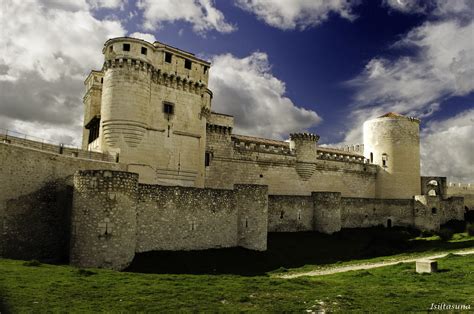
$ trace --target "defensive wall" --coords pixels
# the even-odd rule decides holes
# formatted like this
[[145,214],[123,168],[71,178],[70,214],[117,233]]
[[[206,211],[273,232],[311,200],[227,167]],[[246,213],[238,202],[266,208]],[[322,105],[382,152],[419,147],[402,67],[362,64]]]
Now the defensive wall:
[[[65,150],[60,154],[60,147],[52,145],[44,145],[41,151],[41,143],[9,137],[8,143],[0,142],[0,255],[12,258],[27,259],[33,258],[44,259],[63,259],[67,257],[67,251],[69,235],[69,217],[72,201],[73,182],[72,177],[77,170],[92,169],[98,168],[103,169],[126,170],[126,166],[118,163],[91,159],[87,159],[88,153],[83,151],[76,155],[77,149],[69,153]],[[91,154],[92,158],[96,157],[102,158],[101,154]]]
[[474,210],[474,184],[470,183],[455,183],[451,182],[447,185],[446,190],[446,194],[450,196],[454,196],[463,197],[464,199],[465,210]]
[[306,195],[272,195],[266,185],[238,184],[229,189],[220,189],[138,184],[138,175],[128,171],[125,164],[87,159],[0,142],[1,173],[0,210],[1,224],[0,251],[2,256],[23,259],[65,259],[70,245],[70,262],[75,265],[122,269],[130,263],[136,253],[157,250],[189,250],[240,246],[254,250],[266,250],[267,232],[319,231],[325,233],[337,232],[342,228],[367,227],[378,225],[393,226],[413,226],[423,229],[438,229],[440,224],[451,219],[463,220],[463,198],[420,195],[412,199],[385,200],[370,198],[343,197],[341,192],[314,191]]
[[135,253],[157,250],[191,250],[240,246],[246,248],[256,250],[266,250],[267,228],[267,187],[255,185],[236,185],[233,190],[220,190],[138,184],[138,175],[133,173],[104,170],[77,171],[74,180],[74,196],[72,218],[71,263],[83,267],[100,267],[118,269],[123,269],[132,261]]
[[309,196],[277,195],[268,195],[269,204],[268,211],[268,232],[285,232],[316,231],[324,233],[331,233],[336,232],[343,228],[367,228],[381,225],[387,227],[398,226],[413,227],[423,230],[438,230],[440,225],[450,220],[464,220],[463,197],[450,197],[443,199],[439,197],[421,195],[411,199],[386,199],[364,198],[341,197],[341,193],[331,192],[314,192]]
[[207,140],[206,153],[208,157],[205,173],[205,186],[211,188],[221,188],[230,189],[234,183],[257,184],[269,185],[269,194],[278,195],[309,195],[315,191],[339,191],[343,196],[375,198],[377,166],[369,163],[359,151],[340,150],[317,146],[317,139],[315,135],[309,134],[294,134],[295,148],[290,148],[290,143],[282,141],[232,134],[233,122],[233,117],[221,114],[212,113],[209,119],[207,127]]

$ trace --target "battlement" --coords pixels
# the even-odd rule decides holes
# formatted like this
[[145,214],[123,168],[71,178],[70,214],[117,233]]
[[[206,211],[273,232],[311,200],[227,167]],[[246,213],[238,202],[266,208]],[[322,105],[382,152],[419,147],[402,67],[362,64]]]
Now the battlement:
[[294,156],[295,152],[290,149],[289,143],[281,141],[267,139],[255,137],[246,136],[242,135],[232,135],[233,148],[242,151],[249,151],[265,153],[274,154],[278,154]]
[[320,136],[315,134],[309,133],[293,133],[291,134],[290,135],[290,139],[294,141],[297,140],[301,140],[317,142],[319,140]]
[[104,72],[108,69],[119,68],[126,68],[129,70],[141,71],[146,73],[149,75],[152,82],[161,85],[175,89],[197,94],[201,94],[205,92],[211,94],[211,93],[206,87],[206,83],[201,81],[202,80],[197,81],[187,75],[180,75],[175,72],[167,72],[154,66],[154,65],[145,61],[131,57],[124,57],[120,58],[105,60],[103,67]]
[[318,147],[318,154],[317,158],[320,160],[329,160],[347,162],[353,162],[358,163],[367,164],[370,162],[369,161],[365,159],[365,157],[361,155],[343,151],[339,151],[337,150]]
[[454,187],[467,190],[474,190],[474,184],[472,183],[459,183],[449,182],[448,185],[448,187]]
[[198,58],[193,54],[159,42],[152,43],[139,39],[127,37],[111,38],[104,44],[103,53],[105,58],[105,62],[116,60],[127,60],[127,62],[133,62],[135,68],[139,68],[143,65],[144,67],[154,69],[154,71],[162,73],[169,77],[173,76],[181,81],[187,80],[189,82],[196,83],[206,86],[208,82],[210,63]]

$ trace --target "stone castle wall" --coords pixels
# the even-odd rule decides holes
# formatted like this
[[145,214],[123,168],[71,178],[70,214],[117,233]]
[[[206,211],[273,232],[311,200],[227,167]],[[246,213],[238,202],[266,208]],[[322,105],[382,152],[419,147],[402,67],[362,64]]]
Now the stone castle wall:
[[93,267],[110,268],[120,270],[128,266],[134,257],[137,240],[137,228],[136,213],[138,182],[138,174],[127,172],[103,170],[77,171],[74,177],[74,188],[71,224],[71,249],[70,260],[71,264],[82,267]]
[[474,210],[474,184],[449,183],[449,184],[446,192],[448,196],[464,197],[464,202],[465,210]]
[[144,252],[158,250],[193,250],[239,246],[255,250],[265,250],[267,235],[267,187],[254,185],[236,185],[233,190],[219,190],[185,187],[138,184],[138,175],[127,172],[92,170],[77,172],[74,179],[74,198],[72,216],[71,264],[83,267],[100,267],[116,269],[124,269],[133,259],[135,252]]
[[115,163],[79,158],[64,154],[59,154],[0,142],[0,255],[22,259],[67,259],[69,240],[70,211],[72,206],[73,182],[72,178],[75,171],[87,169],[102,169],[125,170],[125,165]]
[[[237,218],[238,214],[233,201],[234,194],[232,190],[222,190],[200,189],[181,187],[173,187],[153,185],[140,185],[139,192],[139,203],[137,215],[138,225],[138,237],[137,252],[142,252],[154,250],[184,250],[227,247],[237,246]],[[216,234],[221,235],[216,238]]]
[[[340,191],[343,196],[364,197],[375,197],[376,170],[373,165],[326,160],[315,160],[314,165],[314,171],[306,181],[301,178],[296,169],[296,161],[294,157],[281,155],[276,157],[272,154],[259,152],[248,152],[245,159],[241,157],[241,152],[234,153],[237,158],[228,158],[214,154],[211,163],[206,169],[206,187],[215,188],[230,188],[235,183],[269,185],[269,194],[280,195],[309,195],[314,191]],[[232,153],[230,149],[227,153]]]

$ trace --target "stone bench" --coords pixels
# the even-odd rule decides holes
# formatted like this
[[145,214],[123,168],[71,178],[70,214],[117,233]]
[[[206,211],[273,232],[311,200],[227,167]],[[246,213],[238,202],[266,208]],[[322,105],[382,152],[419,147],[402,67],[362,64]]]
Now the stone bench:
[[437,272],[438,268],[438,264],[437,261],[431,260],[420,260],[416,261],[416,272],[419,273],[428,273]]

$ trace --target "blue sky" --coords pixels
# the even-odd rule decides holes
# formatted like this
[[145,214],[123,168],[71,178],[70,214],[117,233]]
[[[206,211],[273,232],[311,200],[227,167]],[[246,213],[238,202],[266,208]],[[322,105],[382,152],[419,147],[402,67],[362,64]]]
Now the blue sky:
[[82,81],[91,69],[101,69],[101,45],[108,37],[132,35],[149,40],[155,39],[194,53],[212,62],[210,88],[214,91],[213,110],[235,115],[236,123],[235,133],[285,139],[290,132],[309,130],[321,136],[321,143],[336,145],[361,142],[361,122],[391,110],[422,119],[422,173],[444,175],[455,181],[474,182],[473,104],[474,98],[474,2],[467,0],[431,0],[419,1],[397,0],[324,1],[286,0],[139,0],[6,0],[4,16],[18,16],[18,20],[0,20],[5,40],[0,57],[0,123],[5,127],[59,141],[78,144],[82,112],[81,97],[83,90]]

